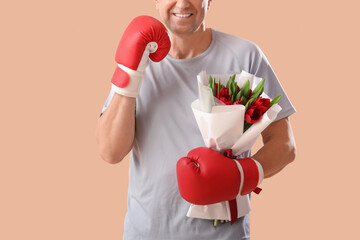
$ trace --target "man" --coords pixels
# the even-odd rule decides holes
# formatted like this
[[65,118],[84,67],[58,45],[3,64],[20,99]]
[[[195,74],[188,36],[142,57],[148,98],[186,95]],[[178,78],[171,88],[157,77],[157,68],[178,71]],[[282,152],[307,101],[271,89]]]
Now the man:
[[[253,157],[263,166],[264,178],[269,178],[280,171],[295,158],[295,143],[288,117],[295,111],[282,88],[265,56],[257,45],[247,40],[226,34],[205,27],[205,19],[211,0],[154,0],[156,8],[171,37],[171,47],[168,55],[159,62],[150,61],[140,82],[141,86],[139,92],[129,94],[122,91],[121,87],[113,87],[104,105],[97,127],[96,135],[101,157],[109,163],[119,163],[131,150],[128,197],[128,210],[125,218],[124,239],[250,239],[249,213],[238,219],[235,224],[225,223],[214,228],[213,221],[186,217],[190,203],[186,202],[179,194],[176,176],[176,161],[186,155],[190,150],[204,145],[203,141],[191,109],[190,105],[198,96],[196,75],[204,69],[209,73],[239,73],[243,70],[260,77],[266,78],[265,92],[272,98],[281,93],[283,97],[279,103],[282,109],[277,118],[262,134],[264,145]],[[113,85],[127,85],[129,80],[123,80],[118,84],[115,79],[121,74],[115,73],[112,81]],[[119,67],[125,72],[131,76],[132,72],[125,67]],[[137,76],[143,71],[139,71],[134,74]],[[131,54],[124,57],[128,59]]]

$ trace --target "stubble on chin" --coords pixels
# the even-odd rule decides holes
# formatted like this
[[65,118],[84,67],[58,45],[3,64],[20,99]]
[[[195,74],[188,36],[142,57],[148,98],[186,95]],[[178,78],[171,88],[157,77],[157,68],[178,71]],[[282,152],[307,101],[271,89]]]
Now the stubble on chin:
[[180,36],[180,35],[184,36],[189,35],[191,35],[200,31],[206,30],[205,29],[205,24],[203,23],[199,24],[201,25],[195,24],[191,24],[182,26],[175,23],[173,23],[170,21],[166,22],[164,22],[164,23],[167,28],[172,34]]

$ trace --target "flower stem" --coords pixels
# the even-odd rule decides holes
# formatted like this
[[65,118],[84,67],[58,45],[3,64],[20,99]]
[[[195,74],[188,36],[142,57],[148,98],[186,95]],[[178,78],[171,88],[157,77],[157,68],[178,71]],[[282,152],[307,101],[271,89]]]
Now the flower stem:
[[217,219],[214,219],[214,225],[216,228],[218,221]]

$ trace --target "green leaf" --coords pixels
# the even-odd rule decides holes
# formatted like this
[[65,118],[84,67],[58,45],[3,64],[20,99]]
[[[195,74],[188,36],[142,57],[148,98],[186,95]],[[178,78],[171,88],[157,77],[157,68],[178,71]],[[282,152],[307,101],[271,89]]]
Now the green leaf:
[[227,86],[225,87],[230,89],[231,83],[232,85],[231,79],[229,79],[226,85]]
[[234,86],[235,92],[237,95],[239,91],[238,92],[238,87],[237,82],[234,82]]
[[270,107],[278,102],[279,102],[280,98],[281,100],[282,95],[281,94],[279,95],[273,99],[270,103]]
[[209,84],[212,90],[214,96],[216,96],[215,89],[215,82],[211,75],[210,74],[209,80]]
[[240,100],[241,95],[240,91],[239,91],[236,96],[235,102],[236,101]]
[[255,92],[255,94],[253,91],[251,98],[249,99],[253,99],[251,100],[256,101],[262,93],[263,89],[262,87],[260,90],[260,91]]
[[235,73],[234,75],[230,76],[229,80],[227,82],[226,88],[227,88],[231,89],[234,82],[235,77]]
[[259,98],[262,94],[264,90],[264,87],[262,87],[258,95]]
[[241,96],[245,96],[247,100],[249,96],[250,85],[250,81],[248,79],[243,85],[240,90],[241,94]]
[[230,81],[234,82],[236,75],[237,74],[233,74],[230,78],[229,80],[232,80]]
[[231,88],[232,86],[232,91],[235,95],[236,93],[236,89],[237,91],[236,84],[235,82],[232,82]]
[[244,120],[244,132],[250,128],[252,124],[253,123],[249,123]]
[[218,90],[217,95],[219,93],[221,88],[222,88],[221,83],[221,79],[219,78],[218,86]]
[[252,104],[253,100],[254,99],[250,99],[246,104],[245,107],[245,111],[247,111],[248,107]]
[[[229,84],[231,84],[233,81],[232,76],[230,76],[227,82]],[[228,88],[228,85],[227,86]]]
[[242,97],[241,95],[240,100],[243,104],[246,104],[247,103],[247,99],[243,96]]
[[264,86],[265,78],[263,78],[255,88],[253,92],[253,94],[258,94],[263,87]]
[[226,85],[227,86],[225,87],[230,89],[231,82],[228,81]]
[[234,99],[236,99],[238,94],[237,87],[235,86],[237,86],[235,82],[234,86],[235,84],[234,92],[233,90]]

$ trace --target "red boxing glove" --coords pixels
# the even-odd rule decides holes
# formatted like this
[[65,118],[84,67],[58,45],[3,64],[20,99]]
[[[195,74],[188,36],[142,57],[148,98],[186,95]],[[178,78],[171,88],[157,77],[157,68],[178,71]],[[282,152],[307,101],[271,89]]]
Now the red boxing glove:
[[132,21],[126,29],[122,37],[118,46],[115,59],[118,64],[111,81],[112,83],[112,88],[116,93],[130,97],[137,97],[139,93],[141,84],[145,69],[148,64],[148,58],[156,62],[160,61],[165,58],[169,51],[171,46],[170,39],[165,26],[155,18],[148,16],[139,16],[132,20]]
[[235,199],[238,194],[245,195],[253,191],[261,182],[263,178],[263,170],[259,162],[251,158],[237,159],[231,159],[209,148],[203,147],[199,147],[190,151],[187,156],[178,160],[176,168],[177,174],[178,185],[181,196],[188,202],[199,205],[206,205]]

